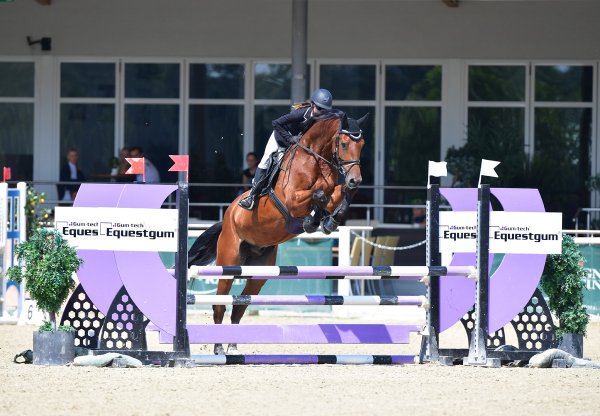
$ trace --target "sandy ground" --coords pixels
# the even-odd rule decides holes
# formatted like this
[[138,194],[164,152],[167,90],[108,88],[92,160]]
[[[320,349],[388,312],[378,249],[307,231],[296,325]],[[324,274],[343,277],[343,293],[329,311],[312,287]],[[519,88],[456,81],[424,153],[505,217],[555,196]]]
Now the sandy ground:
[[[600,415],[600,370],[584,369],[556,369],[445,367],[436,365],[368,366],[315,365],[309,366],[220,366],[191,368],[150,368],[134,369],[51,367],[12,364],[13,355],[32,346],[32,326],[0,325],[0,415],[186,415],[190,414],[221,415],[305,415],[309,414],[352,415],[386,414],[509,415]],[[409,354],[418,352],[419,337],[415,336],[410,345],[394,346],[279,346],[266,345],[241,346],[242,353],[327,353]],[[585,355],[595,360],[600,360],[600,323],[591,323],[585,343]],[[442,335],[442,347],[459,346],[465,338],[461,330],[454,328]],[[290,318],[249,317],[248,322],[288,322]],[[293,322],[325,322],[331,319],[312,318],[304,320],[297,318]],[[195,346],[193,353],[207,353],[209,347]],[[196,321],[204,321],[207,317],[199,316]]]

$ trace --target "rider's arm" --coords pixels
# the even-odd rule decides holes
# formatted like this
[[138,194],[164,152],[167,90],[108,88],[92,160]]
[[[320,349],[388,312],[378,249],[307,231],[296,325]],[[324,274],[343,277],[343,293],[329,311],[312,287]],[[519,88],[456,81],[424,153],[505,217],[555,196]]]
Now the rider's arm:
[[280,117],[272,122],[275,133],[275,138],[280,146],[287,147],[296,142],[293,139],[294,135],[299,134],[301,129],[300,126],[305,119],[304,118],[305,109],[297,109]]

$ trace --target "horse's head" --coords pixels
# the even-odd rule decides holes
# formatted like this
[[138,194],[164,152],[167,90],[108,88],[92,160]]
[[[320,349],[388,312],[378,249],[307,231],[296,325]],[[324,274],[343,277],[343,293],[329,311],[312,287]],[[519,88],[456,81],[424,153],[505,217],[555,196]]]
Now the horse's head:
[[365,142],[362,133],[361,126],[369,116],[367,114],[357,120],[350,118],[344,116],[341,120],[340,128],[333,143],[333,159],[339,171],[344,177],[346,186],[350,189],[356,189],[361,184],[362,180],[360,165],[360,155]]
[[362,181],[360,166],[360,155],[364,144],[364,140],[360,126],[367,119],[368,114],[357,120],[347,117],[343,111],[335,110],[324,111],[313,119],[313,124],[302,138],[302,142],[297,145],[331,165],[344,178],[347,189],[356,189]]

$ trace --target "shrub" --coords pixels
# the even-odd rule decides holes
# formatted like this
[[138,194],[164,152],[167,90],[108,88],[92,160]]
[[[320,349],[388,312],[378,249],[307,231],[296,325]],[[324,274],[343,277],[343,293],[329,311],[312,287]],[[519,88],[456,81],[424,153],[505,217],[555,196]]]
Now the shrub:
[[560,323],[557,334],[559,338],[565,333],[575,333],[585,335],[589,317],[583,303],[583,291],[584,285],[582,280],[585,276],[585,271],[583,267],[584,258],[573,238],[568,235],[563,235],[562,248],[562,254],[548,256],[541,280],[541,287],[549,298],[549,306],[552,312],[555,313]]
[[15,248],[15,252],[20,262],[19,266],[10,267],[7,272],[9,278],[20,283],[24,280],[26,289],[29,293],[32,299],[36,302],[39,309],[48,313],[52,327],[56,330],[56,315],[60,310],[62,304],[68,296],[70,291],[76,285],[71,275],[77,271],[83,261],[78,257],[75,249],[71,247],[61,234],[54,230],[38,228],[28,240],[20,243]]

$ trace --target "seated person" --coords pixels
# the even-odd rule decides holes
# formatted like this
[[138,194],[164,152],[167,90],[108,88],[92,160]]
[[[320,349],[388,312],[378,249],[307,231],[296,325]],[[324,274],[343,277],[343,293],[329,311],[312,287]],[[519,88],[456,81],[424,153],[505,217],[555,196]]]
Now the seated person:
[[144,167],[145,175],[138,174],[136,177],[136,181],[139,183],[144,183],[144,175],[145,177],[145,183],[160,183],[160,176],[158,170],[150,160],[144,156],[143,149],[139,146],[135,146],[130,148],[130,158],[144,158]]

